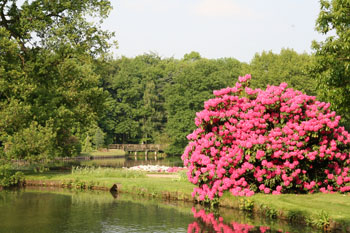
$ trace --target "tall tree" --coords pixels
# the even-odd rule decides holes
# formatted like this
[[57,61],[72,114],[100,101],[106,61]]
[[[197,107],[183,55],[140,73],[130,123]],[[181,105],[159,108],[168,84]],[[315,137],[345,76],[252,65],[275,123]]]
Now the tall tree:
[[109,0],[85,0],[75,1],[65,0],[55,1],[39,0],[25,1],[20,6],[16,0],[2,0],[0,4],[0,135],[0,153],[10,159],[19,158],[34,161],[46,159],[55,156],[69,156],[79,153],[80,147],[80,137],[96,120],[101,104],[105,97],[103,90],[98,87],[99,77],[94,70],[94,59],[106,53],[111,46],[109,42],[113,34],[100,29],[100,22],[94,23],[87,21],[88,16],[103,20],[112,9]]
[[212,60],[201,58],[199,54],[193,52],[184,56],[183,60],[177,62],[173,71],[167,74],[172,77],[166,88],[165,95],[165,105],[167,116],[166,131],[170,139],[170,145],[167,152],[171,154],[182,154],[183,150],[187,143],[186,136],[195,129],[194,120],[197,112],[203,108],[204,101],[213,96],[213,90],[220,89],[232,85],[241,73],[241,63],[234,59],[224,59]]
[[109,92],[110,97],[106,103],[107,107],[105,112],[102,118],[100,118],[99,123],[103,129],[108,135],[108,140],[112,142],[123,143],[152,143],[157,141],[162,132],[165,122],[165,115],[163,107],[164,98],[162,93],[164,88],[165,74],[167,65],[167,60],[162,61],[160,57],[155,54],[146,54],[131,58],[122,57],[110,63],[112,68],[103,78],[103,87]]
[[282,49],[279,54],[274,53],[271,51],[267,52],[265,51],[260,54],[256,54],[252,60],[249,65],[249,69],[248,73],[251,73],[252,77],[251,85],[256,88],[266,88],[267,85],[278,85],[283,82],[288,83],[289,87],[294,88],[310,95],[316,95],[315,81],[308,72],[310,66],[312,61],[312,56],[305,53],[299,54],[291,49]]
[[334,0],[330,1],[326,0],[321,0],[320,3],[321,9],[316,24],[316,30],[325,35],[330,35],[322,42],[313,42],[312,47],[315,51],[315,65],[313,68],[313,73],[318,82],[319,95],[325,100],[331,102],[331,107],[339,113],[343,118],[343,123],[350,129],[350,39],[350,1],[338,0]]

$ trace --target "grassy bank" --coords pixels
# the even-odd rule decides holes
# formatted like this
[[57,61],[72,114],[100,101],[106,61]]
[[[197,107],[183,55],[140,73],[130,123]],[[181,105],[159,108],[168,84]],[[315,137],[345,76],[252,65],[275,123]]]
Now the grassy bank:
[[[323,194],[297,195],[293,194],[271,195],[258,194],[251,197],[234,197],[230,193],[226,193],[220,200],[220,205],[238,209],[248,212],[264,214],[267,218],[279,218],[284,219],[289,222],[300,222],[321,228],[325,227],[340,228],[345,231],[349,230],[350,222],[350,195],[336,194]],[[145,172],[129,171],[121,169],[101,168],[94,169],[88,168],[78,169],[65,173],[54,172],[38,173],[27,173],[25,179],[29,181],[42,181],[36,185],[47,185],[55,181],[54,185],[69,186],[75,188],[84,188],[103,187],[108,191],[114,184],[118,185],[119,192],[130,193],[164,199],[174,199],[188,201],[194,201],[191,195],[192,190],[195,186],[187,181],[183,173],[178,173],[178,178],[170,177],[148,177]]]
[[79,155],[82,156],[91,156],[96,157],[113,156],[124,156],[125,154],[126,153],[122,150],[116,149],[108,149],[110,150],[105,149],[101,151],[84,152]]
[[161,198],[165,196],[172,199],[187,200],[192,200],[191,192],[195,186],[191,184],[186,180],[180,177],[180,174],[176,179],[172,176],[166,177],[147,177],[146,172],[130,171],[124,169],[102,168],[81,168],[73,169],[73,172],[65,173],[52,171],[43,173],[27,173],[25,177],[26,180],[35,181],[46,181],[47,184],[51,181],[59,181],[59,183],[53,183],[56,184],[61,184],[65,186],[79,187],[104,187],[109,190],[116,183],[120,188],[119,192],[132,193],[136,193],[142,195],[149,195]]

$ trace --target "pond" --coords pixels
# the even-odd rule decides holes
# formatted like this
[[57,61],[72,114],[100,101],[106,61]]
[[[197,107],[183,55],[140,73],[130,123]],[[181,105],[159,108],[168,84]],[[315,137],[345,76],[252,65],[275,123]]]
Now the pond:
[[130,167],[142,165],[156,165],[172,167],[183,167],[183,163],[180,156],[173,156],[161,157],[156,160],[153,158],[149,158],[146,160],[141,157],[136,160],[132,157],[124,156],[118,156],[120,157],[108,158],[97,158],[85,160],[78,160],[80,159],[72,160],[65,160],[67,161],[62,160],[53,162],[53,163],[49,165],[53,168],[62,169],[62,167],[81,166],[109,167],[115,168]]
[[191,203],[177,202],[168,202],[142,198],[126,194],[114,196],[108,192],[102,191],[77,191],[64,189],[34,188],[28,188],[15,191],[0,191],[0,232],[25,233],[92,232],[96,233],[113,232],[288,232],[308,232],[315,231],[296,225],[290,225],[282,222],[266,220],[252,217],[230,209],[220,209],[214,213],[207,212],[199,206],[195,206]]

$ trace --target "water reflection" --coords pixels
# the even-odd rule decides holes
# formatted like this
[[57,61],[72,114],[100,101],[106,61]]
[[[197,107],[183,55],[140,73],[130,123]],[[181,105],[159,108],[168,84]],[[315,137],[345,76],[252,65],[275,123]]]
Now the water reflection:
[[13,192],[6,191],[0,193],[0,232],[11,232],[15,233],[20,232],[32,233],[85,232],[103,233],[112,232],[187,232],[187,225],[194,220],[187,207],[185,209],[170,205],[166,205],[152,201],[140,201],[136,198],[120,195],[115,199],[107,192],[68,192],[65,190],[50,190],[46,189],[38,190],[28,190]]
[[54,167],[58,169],[62,169],[62,167],[80,166],[84,166],[107,167],[111,167],[115,168],[130,167],[142,165],[156,165],[174,167],[182,167],[183,163],[180,157],[171,157],[170,156],[158,160],[150,159],[146,160],[142,159],[135,160],[129,157],[111,158],[107,158],[97,159],[99,158],[84,160],[78,160],[60,161],[56,161],[49,166]]
[[233,232],[238,233],[246,233],[283,232],[321,232],[323,231],[308,227],[302,224],[290,223],[285,220],[277,219],[270,219],[240,211],[232,209],[223,208],[215,209],[206,209],[201,206],[196,206],[191,209],[194,219],[194,221],[188,225],[187,232],[190,233],[209,232],[212,233],[229,233]]
[[220,208],[214,212],[205,211],[200,205],[193,207],[192,203],[164,201],[123,194],[113,196],[109,193],[104,191],[83,191],[49,188],[28,188],[24,190],[14,191],[0,191],[0,232],[24,232],[29,233],[54,232],[95,232],[99,233],[114,232],[208,232],[315,232],[315,230],[296,225],[291,225],[285,222],[269,220],[255,216],[250,216],[236,210]]
[[237,233],[260,232],[262,233],[267,232],[283,232],[283,230],[279,230],[275,231],[270,228],[271,227],[265,226],[260,226],[260,227],[242,223],[232,222],[229,224],[224,223],[224,219],[221,217],[215,217],[214,213],[206,213],[204,209],[198,211],[194,208],[192,208],[192,211],[196,220],[192,223],[188,225],[188,233],[192,232],[196,233],[203,232],[217,232],[222,233],[220,232],[231,233]]

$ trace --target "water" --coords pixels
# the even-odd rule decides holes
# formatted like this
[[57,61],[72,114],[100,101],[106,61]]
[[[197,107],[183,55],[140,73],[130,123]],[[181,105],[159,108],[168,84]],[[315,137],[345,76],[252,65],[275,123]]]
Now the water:
[[156,165],[174,167],[174,166],[179,167],[183,167],[183,163],[180,157],[173,157],[169,156],[156,160],[154,158],[150,158],[146,161],[143,157],[136,160],[132,157],[109,158],[98,159],[86,160],[81,160],[61,161],[57,161],[50,166],[60,168],[64,167],[79,166],[84,166],[107,167],[111,167],[115,168],[130,167],[142,165]]
[[187,232],[187,225],[194,220],[190,213],[183,213],[172,208],[163,208],[156,204],[148,204],[146,205],[136,201],[124,199],[114,199],[112,195],[107,192],[79,192],[75,193],[38,191],[29,190],[17,192],[0,192],[0,232],[9,233],[51,233],[65,232],[69,233],[78,232],[91,232],[95,233],[102,232]]
[[0,233],[59,233],[89,232],[93,233],[126,232],[288,232],[316,232],[298,225],[289,225],[283,222],[273,221],[252,217],[230,209],[220,209],[214,213],[206,211],[199,206],[195,206],[191,203],[175,202],[170,202],[141,198],[137,196],[125,195],[112,196],[109,192],[99,191],[77,191],[43,188],[28,188],[15,191],[0,191]]

